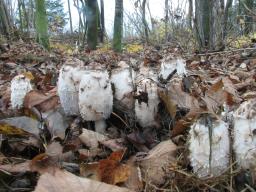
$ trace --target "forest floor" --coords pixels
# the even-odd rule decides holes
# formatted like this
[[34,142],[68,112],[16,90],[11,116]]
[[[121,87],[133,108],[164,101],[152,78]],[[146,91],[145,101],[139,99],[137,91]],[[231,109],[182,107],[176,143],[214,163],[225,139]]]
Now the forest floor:
[[[142,49],[135,47],[133,51],[118,54],[104,48],[94,51],[78,51],[58,45],[53,46],[50,53],[35,43],[25,43],[20,41],[9,44],[0,44],[0,129],[1,137],[0,150],[0,191],[96,191],[100,192],[109,191],[248,191],[254,191],[255,183],[254,173],[248,176],[248,171],[238,170],[232,148],[230,146],[229,165],[225,171],[219,176],[200,179],[193,173],[189,157],[189,127],[205,114],[219,119],[223,112],[231,113],[237,109],[243,102],[256,97],[256,50],[249,46],[244,49],[224,51],[219,53],[189,54],[183,53],[178,48],[167,45],[160,47],[146,47]],[[157,82],[160,100],[157,120],[160,126],[141,127],[123,111],[114,106],[114,110],[107,122],[108,127],[105,135],[94,131],[92,123],[85,122],[80,116],[66,116],[61,108],[57,90],[57,84],[59,71],[68,58],[78,58],[86,64],[96,62],[106,66],[108,71],[115,69],[118,61],[124,61],[136,71],[140,71],[139,66],[160,69],[162,61],[179,57],[185,60],[187,74],[181,77],[174,73],[170,75],[167,82],[161,81]],[[26,94],[23,109],[12,109],[11,102],[11,81],[17,74],[22,74],[32,82],[33,90]],[[231,135],[230,142],[234,142]]]

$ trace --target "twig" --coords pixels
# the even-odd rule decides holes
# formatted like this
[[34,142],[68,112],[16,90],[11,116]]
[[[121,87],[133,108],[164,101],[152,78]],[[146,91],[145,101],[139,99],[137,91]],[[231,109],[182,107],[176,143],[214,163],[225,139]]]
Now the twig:
[[209,55],[222,54],[236,52],[246,51],[255,50],[256,52],[256,48],[244,48],[240,49],[235,49],[223,51],[215,52],[210,52],[201,54],[197,54],[197,56],[205,56]]

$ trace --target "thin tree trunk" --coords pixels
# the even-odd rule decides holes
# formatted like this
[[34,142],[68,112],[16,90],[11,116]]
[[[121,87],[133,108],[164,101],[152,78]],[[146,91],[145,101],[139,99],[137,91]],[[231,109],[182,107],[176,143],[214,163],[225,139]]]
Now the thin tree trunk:
[[147,26],[146,15],[146,4],[147,0],[143,0],[142,5],[142,20],[144,27],[144,31],[145,35],[144,33],[145,37],[146,43],[148,43],[149,39],[148,24]]
[[9,18],[6,6],[4,1],[1,0],[0,3],[0,22],[1,26],[0,31],[3,35],[6,35],[9,39],[10,31],[10,27],[11,29],[10,22],[11,21],[8,21]]
[[100,12],[101,20],[100,18],[101,22],[101,31],[100,42],[103,43],[104,42],[105,30],[105,22],[104,7],[104,0],[100,0],[101,9],[100,7],[101,11]]
[[123,51],[122,50],[122,43],[123,21],[123,0],[115,0],[115,11],[114,28],[113,46],[114,51],[119,52]]
[[88,26],[87,35],[87,40],[88,48],[92,50],[95,50],[97,45],[98,31],[98,22],[97,5],[97,1],[95,0],[89,0],[87,1],[88,11],[86,11],[86,17]]
[[18,8],[19,12],[20,26],[20,30],[22,33],[24,29],[23,22],[22,11],[21,4],[20,0],[18,0]]
[[45,2],[44,0],[36,0],[36,24],[37,38],[37,42],[44,46],[47,49],[49,49],[49,45],[48,30],[48,25],[46,13]]
[[189,26],[191,31],[193,31],[192,21],[193,19],[193,0],[189,0],[189,4],[188,17]]
[[168,20],[169,15],[168,12],[169,14],[168,0],[165,0],[165,41],[169,40],[168,39],[168,22],[169,18]]
[[223,21],[223,29],[222,42],[223,42],[222,46],[226,46],[224,44],[227,34],[227,30],[228,18],[228,13],[230,9],[231,5],[232,7],[233,0],[227,0],[224,12]]
[[245,24],[245,34],[248,35],[251,31],[252,33],[253,28],[253,24],[252,21],[253,23],[252,17],[249,10],[247,9],[246,8],[246,7],[252,9],[253,9],[253,0],[246,0],[242,3],[244,3],[243,8],[246,15]]
[[71,11],[70,4],[70,0],[68,0],[68,6],[69,14],[70,28],[71,34],[73,34],[73,27],[72,22]]

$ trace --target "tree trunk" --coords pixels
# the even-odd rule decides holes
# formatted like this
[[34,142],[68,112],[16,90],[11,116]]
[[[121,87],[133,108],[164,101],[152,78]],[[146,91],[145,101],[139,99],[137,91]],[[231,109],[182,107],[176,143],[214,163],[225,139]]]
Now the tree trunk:
[[114,51],[119,52],[123,51],[122,50],[122,42],[123,20],[123,0],[115,0],[115,11],[114,28],[113,46]]
[[253,10],[253,0],[244,0],[244,10],[245,10],[244,12],[246,16],[245,21],[245,29],[244,33],[247,35],[253,31],[253,23],[252,16],[249,10],[247,9]]
[[193,17],[193,0],[189,0],[189,4],[188,17],[189,27],[192,32],[193,29],[192,25]]
[[95,50],[97,45],[98,31],[98,23],[97,4],[97,0],[88,0],[87,3],[88,10],[86,12],[86,17],[88,26],[87,33],[87,40],[88,48],[92,50]]
[[47,49],[49,49],[49,45],[48,30],[48,25],[46,13],[45,2],[44,0],[38,0],[34,1],[36,2],[36,26],[37,36],[36,38],[38,43],[39,43],[45,47]]
[[105,23],[104,8],[104,0],[100,0],[100,6],[101,4],[100,10],[101,8],[100,14],[101,20],[100,18],[101,22],[101,31],[100,42],[103,43],[104,42],[105,28]]
[[19,13],[19,17],[20,21],[19,19],[20,25],[20,31],[23,32],[24,28],[23,23],[22,10],[21,4],[20,0],[18,0],[18,7]]
[[71,11],[70,4],[70,0],[68,0],[68,8],[69,14],[70,28],[71,34],[73,34],[73,27],[72,22]]
[[222,25],[223,27],[222,32],[223,30],[222,39],[222,46],[224,49],[225,45],[224,43],[227,35],[227,31],[228,17],[228,13],[232,5],[233,1],[234,0],[227,0],[224,12],[223,21]]
[[142,20],[144,27],[144,32],[146,43],[148,43],[149,39],[148,24],[147,26],[146,15],[146,4],[147,0],[143,0],[142,5]]
[[168,19],[169,21],[168,17],[169,15],[168,12],[169,14],[168,0],[165,0],[165,41],[169,40],[168,39]]
[[211,15],[210,10],[211,12],[210,3],[211,0],[196,0],[195,3],[195,17],[196,15],[195,21],[196,33],[198,41],[199,46],[200,50],[201,48],[205,48],[208,49],[209,47],[210,39],[210,35],[211,19]]
[[7,36],[9,38],[11,28],[11,24],[9,20],[9,12],[8,14],[7,9],[4,1],[1,0],[0,3],[0,33]]

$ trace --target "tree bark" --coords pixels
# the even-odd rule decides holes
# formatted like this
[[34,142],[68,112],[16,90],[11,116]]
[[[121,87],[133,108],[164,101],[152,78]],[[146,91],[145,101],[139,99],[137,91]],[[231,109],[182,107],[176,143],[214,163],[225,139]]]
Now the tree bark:
[[8,39],[9,37],[11,28],[11,24],[9,20],[9,12],[8,14],[7,9],[4,1],[1,0],[0,3],[0,30],[1,34],[5,35],[5,37],[6,35]]
[[115,0],[115,11],[114,28],[113,46],[114,51],[119,52],[123,51],[122,50],[122,42],[123,24],[123,0]]
[[105,22],[104,7],[104,0],[100,0],[100,11],[101,9],[100,14],[100,16],[101,20],[100,18],[101,22],[101,31],[100,42],[102,43],[104,42],[105,30]]
[[[87,2],[87,6],[88,10],[86,12],[87,26],[88,24],[87,33],[87,40],[88,48],[92,50],[95,50],[97,46],[98,32],[98,23],[97,4],[97,0],[88,0]],[[86,3],[85,4],[86,6]]]
[[20,0],[18,0],[18,4],[19,16],[20,28],[20,30],[22,33],[24,28],[23,23],[22,10],[21,4]]
[[189,27],[192,32],[193,29],[192,25],[193,17],[193,0],[189,0],[189,4],[188,17]]
[[36,0],[36,24],[37,38],[36,38],[38,43],[39,43],[44,47],[47,49],[49,49],[49,45],[48,30],[48,25],[46,13],[45,2],[44,0]]
[[73,27],[72,22],[71,11],[70,4],[70,0],[68,0],[68,6],[69,14],[70,28],[71,34],[73,34]]
[[168,39],[168,19],[169,21],[168,17],[169,19],[169,15],[168,12],[169,14],[169,9],[168,0],[165,0],[165,41],[169,40]]
[[147,0],[143,0],[142,5],[142,20],[144,27],[144,32],[146,43],[148,43],[149,39],[148,24],[147,26],[146,15],[146,4]]
[[247,9],[246,8],[246,7],[252,10],[253,10],[253,0],[246,0],[242,3],[244,3],[243,8],[244,8],[244,12],[246,16],[245,23],[245,29],[244,33],[247,35],[253,31],[253,25],[252,21],[253,22],[251,14],[249,10]]

